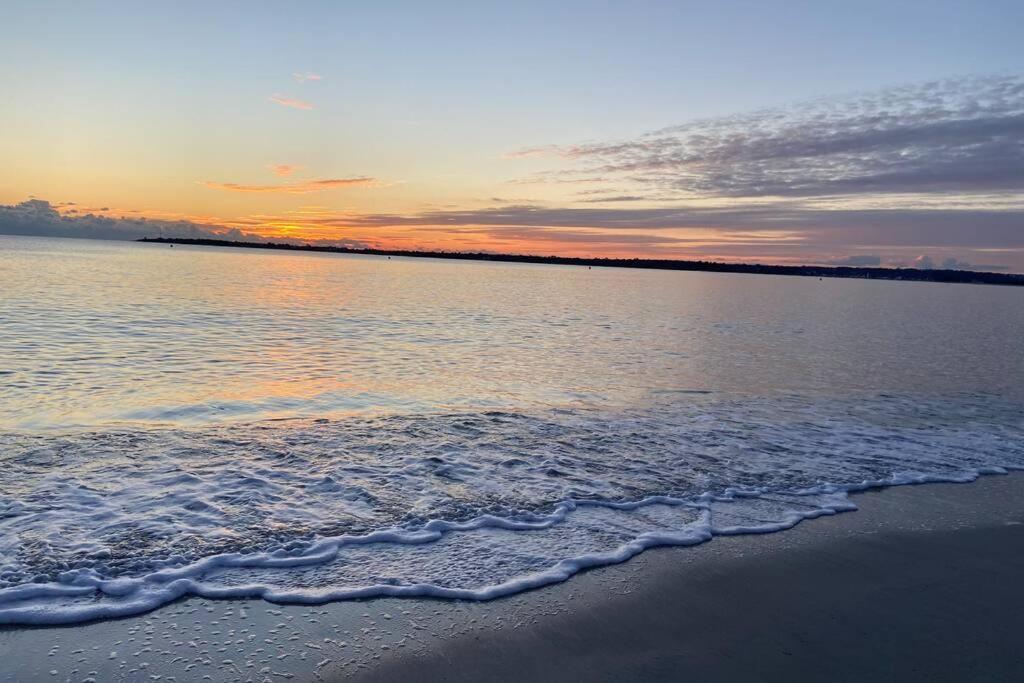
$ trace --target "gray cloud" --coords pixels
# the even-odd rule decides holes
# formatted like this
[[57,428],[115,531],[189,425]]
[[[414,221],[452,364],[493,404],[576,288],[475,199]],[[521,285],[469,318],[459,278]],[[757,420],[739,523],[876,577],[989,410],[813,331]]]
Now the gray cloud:
[[880,256],[872,255],[855,255],[839,259],[836,259],[825,262],[825,265],[838,266],[869,267],[876,267],[881,265],[883,260]]
[[942,262],[941,267],[945,269],[967,269],[971,268],[971,263],[951,257],[946,259]]
[[978,264],[953,256],[943,258],[926,254],[921,254],[908,261],[897,258],[890,260],[878,255],[852,255],[847,257],[822,261],[822,265],[837,266],[868,267],[876,267],[884,265],[899,267],[909,267],[923,269],[961,270],[975,270],[1000,271],[1009,269],[1004,265]]
[[740,207],[596,208],[552,207],[537,205],[510,205],[469,210],[440,210],[409,214],[362,214],[333,216],[317,219],[321,224],[343,227],[430,226],[505,226],[551,228],[581,228],[615,230],[709,229],[726,232],[791,231],[826,237],[831,241],[863,244],[977,246],[1024,248],[1024,210],[932,209],[828,209],[797,202],[775,202]]
[[824,99],[785,109],[766,110],[745,115],[693,122],[627,141],[554,148],[554,153],[580,165],[560,172],[561,178],[613,176],[620,181],[691,195],[731,197],[805,197],[889,193],[941,193],[1008,192],[1024,190],[1024,77],[992,77],[955,79],[890,89],[856,98]]
[[579,200],[580,202],[587,203],[617,203],[643,201],[649,201],[651,198],[641,195],[615,195],[611,196],[598,196]]
[[0,205],[0,234],[58,237],[76,237],[100,239],[131,240],[147,237],[168,237],[242,239],[250,236],[236,229],[213,225],[205,225],[183,220],[176,221],[156,220],[141,218],[111,217],[90,213],[83,214],[75,210],[74,214],[62,215],[46,200],[31,199],[16,205]]
[[[170,237],[200,239],[216,239],[267,242],[340,244],[355,247],[370,246],[360,241],[343,239],[333,240],[303,240],[280,237],[270,238],[221,225],[198,223],[186,220],[162,220],[116,216],[105,216],[92,213],[82,213],[76,207],[61,215],[48,200],[31,199],[15,205],[0,205],[0,234],[46,237],[64,237],[121,240],[135,240],[148,237]],[[110,210],[104,207],[96,211]]]

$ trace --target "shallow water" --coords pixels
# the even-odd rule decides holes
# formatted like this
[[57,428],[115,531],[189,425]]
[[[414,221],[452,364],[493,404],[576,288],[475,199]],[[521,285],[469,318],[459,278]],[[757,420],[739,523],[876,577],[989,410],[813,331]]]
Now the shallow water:
[[808,517],[850,508],[844,492],[871,484],[970,479],[979,473],[1024,466],[1024,293],[1012,288],[461,262],[0,237],[0,623],[54,623],[137,612],[185,594],[262,596],[281,601],[318,601],[370,594],[424,594],[485,599],[562,579],[583,567],[622,560],[652,545],[698,543],[717,533],[782,529]]

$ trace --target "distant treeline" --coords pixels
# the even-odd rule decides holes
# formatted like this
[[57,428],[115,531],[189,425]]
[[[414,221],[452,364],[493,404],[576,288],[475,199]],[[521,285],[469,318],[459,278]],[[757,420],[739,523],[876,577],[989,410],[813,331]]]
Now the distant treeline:
[[404,257],[567,265],[731,273],[768,274],[819,277],[896,280],[1024,286],[1024,275],[960,270],[836,266],[791,266],[660,259],[585,258],[475,252],[411,251],[290,244],[183,238],[142,238],[139,242],[335,253]]

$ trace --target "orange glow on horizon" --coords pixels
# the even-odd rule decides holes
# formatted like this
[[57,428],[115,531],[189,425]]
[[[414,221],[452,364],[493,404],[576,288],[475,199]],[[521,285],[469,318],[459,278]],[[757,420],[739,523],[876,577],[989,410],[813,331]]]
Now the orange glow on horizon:
[[[515,226],[431,224],[413,225],[362,225],[363,214],[352,212],[335,212],[321,206],[303,206],[284,215],[257,214],[233,218],[156,210],[118,209],[70,204],[59,204],[52,207],[64,216],[95,215],[133,220],[194,223],[210,231],[212,238],[285,240],[293,243],[332,244],[393,250],[503,253],[549,256],[710,260],[757,262],[795,262],[799,259],[773,257],[766,254],[731,254],[717,251],[723,247],[755,247],[759,245],[798,244],[802,238],[799,233],[782,230],[753,232],[694,229],[660,232],[685,234],[685,239],[666,234],[664,242],[629,244],[632,234],[585,227],[558,228],[554,237],[534,239],[514,234],[502,234],[502,228],[521,229]],[[570,238],[575,235],[584,236],[599,234],[607,241],[574,243]],[[615,242],[615,236],[621,237],[623,242]]]

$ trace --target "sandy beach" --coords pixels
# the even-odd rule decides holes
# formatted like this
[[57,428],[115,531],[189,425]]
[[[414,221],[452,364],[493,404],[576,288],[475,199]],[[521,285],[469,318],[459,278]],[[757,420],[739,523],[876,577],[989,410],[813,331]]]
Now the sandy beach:
[[860,511],[806,522],[785,533],[721,537],[699,547],[654,549],[627,563],[583,573],[560,585],[486,603],[385,599],[306,606],[247,601],[183,600],[138,617],[59,628],[10,628],[0,631],[0,651],[5,652],[2,681],[248,680],[630,680],[687,676],[705,680],[1012,680],[1024,676],[1024,655],[1017,645],[1024,628],[1024,587],[1024,475],[990,476],[968,485],[939,484],[897,487],[853,496]]

